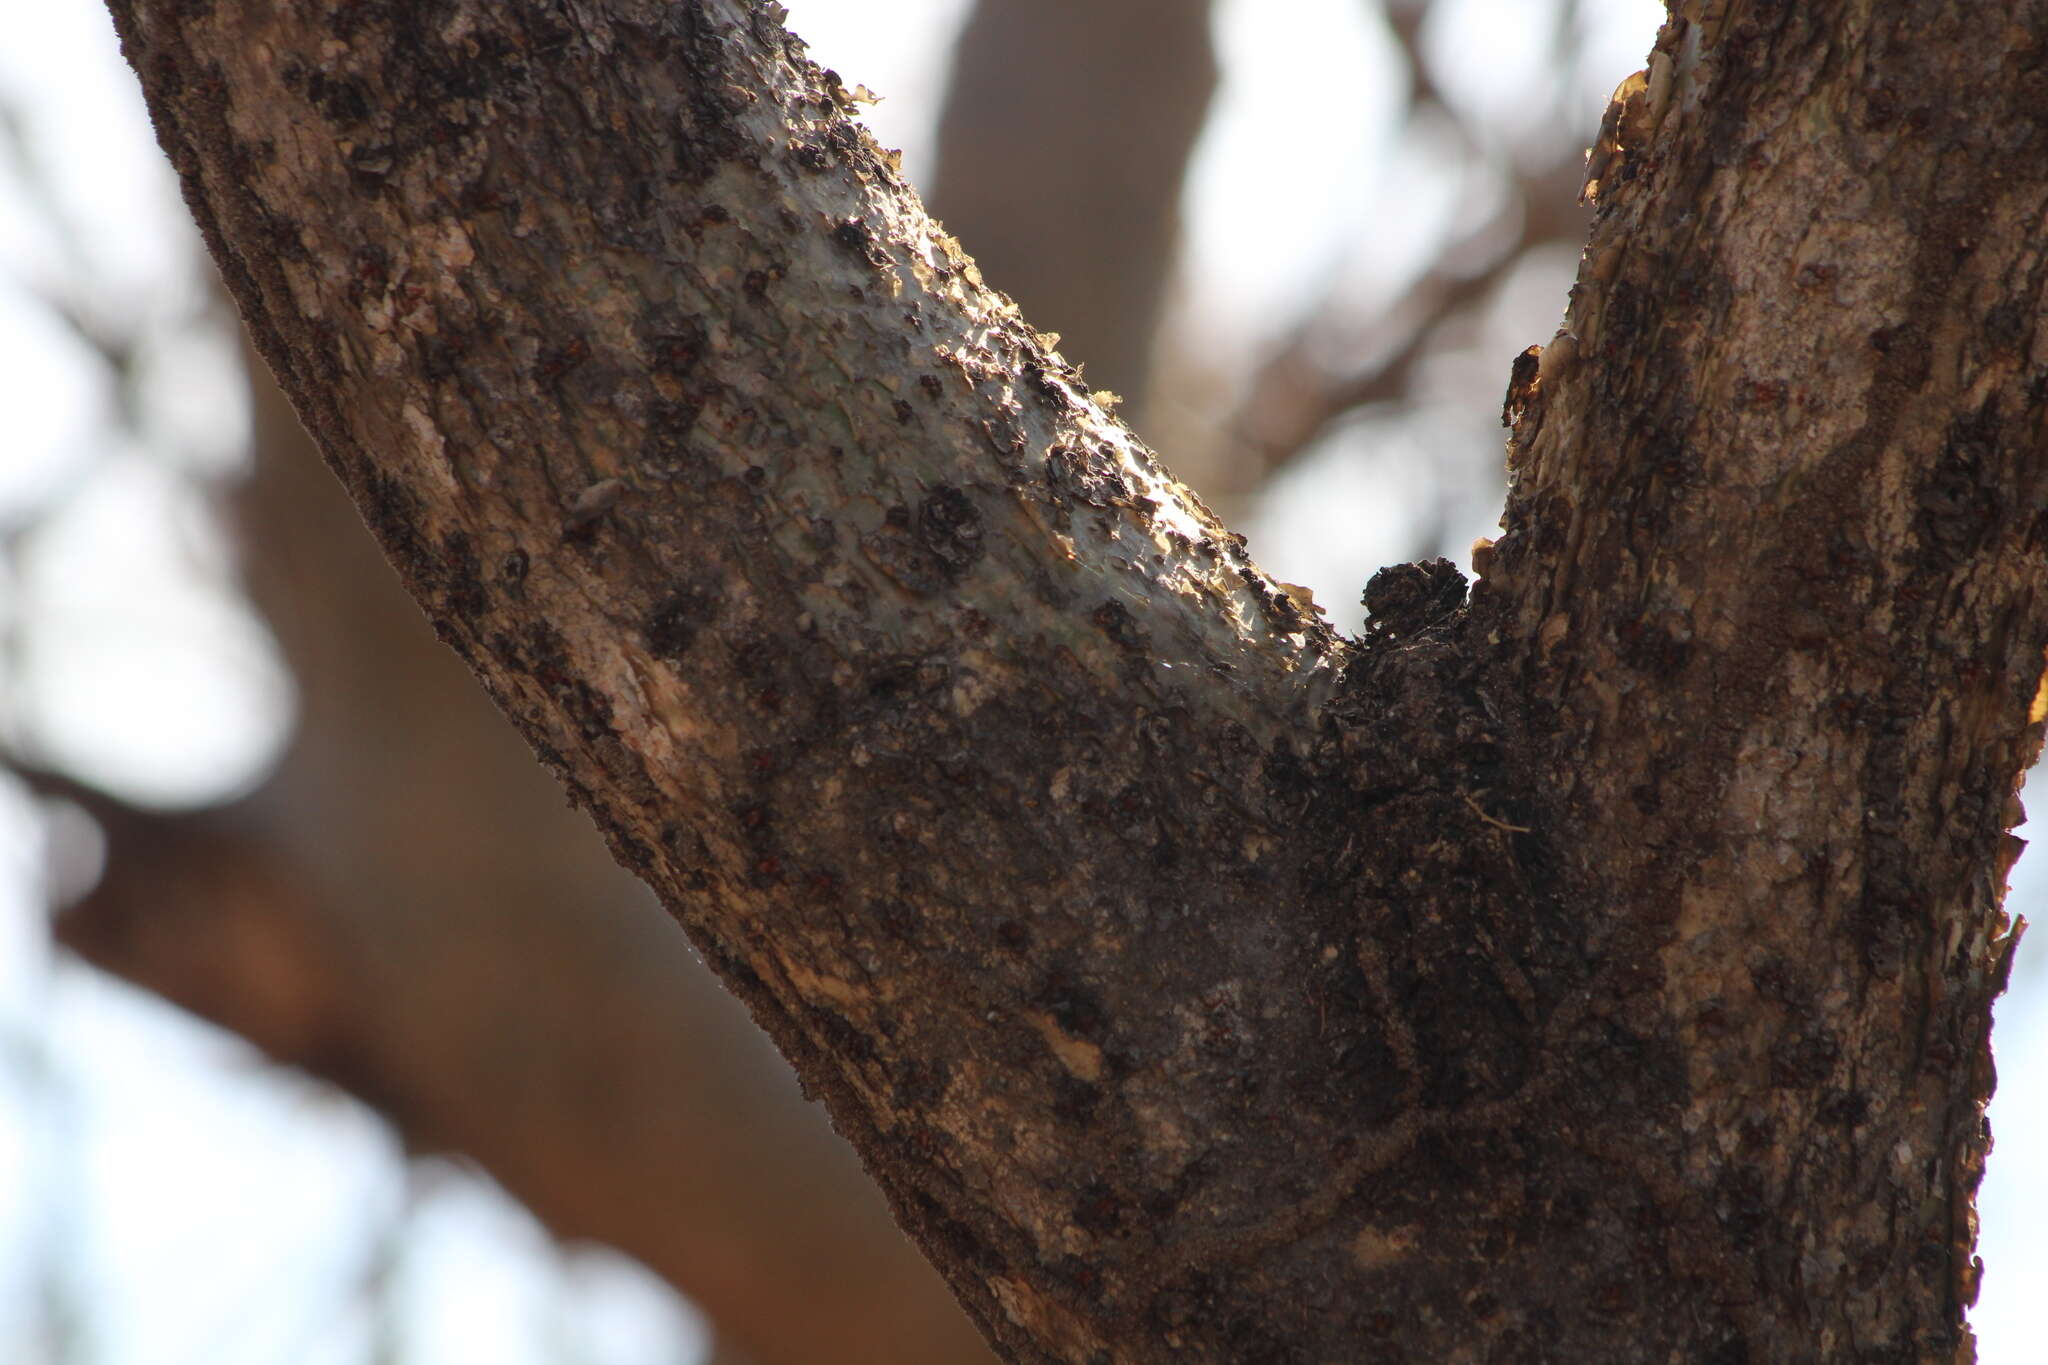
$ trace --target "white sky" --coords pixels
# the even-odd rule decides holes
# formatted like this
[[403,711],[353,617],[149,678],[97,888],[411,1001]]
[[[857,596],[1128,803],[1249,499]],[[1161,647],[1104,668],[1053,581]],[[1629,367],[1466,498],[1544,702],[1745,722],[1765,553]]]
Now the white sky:
[[[128,1364],[360,1360],[372,1325],[317,1285],[342,1286],[396,1219],[411,1219],[400,1293],[421,1306],[405,1361],[541,1361],[540,1346],[574,1340],[594,1365],[686,1359],[698,1338],[685,1310],[616,1258],[583,1259],[567,1278],[532,1221],[479,1183],[441,1179],[415,1207],[405,1203],[389,1138],[356,1107],[274,1077],[217,1034],[79,967],[49,964],[39,921],[35,841],[14,792],[0,785],[0,1359],[35,1361],[22,1313],[53,1249],[94,1335],[93,1360]],[[137,400],[171,436],[172,467],[223,468],[247,429],[231,339],[197,319],[206,299],[182,215],[98,6],[75,0],[0,0],[0,93],[18,113],[70,231],[53,237],[44,214],[0,198],[0,529],[39,513],[60,493],[66,508],[29,546],[22,583],[0,578],[0,631],[26,616],[39,650],[27,695],[1,699],[0,713],[32,716],[47,751],[149,802],[201,801],[257,775],[288,723],[290,690],[254,620],[220,588],[229,570],[200,510],[157,452],[108,451],[108,384],[86,350],[33,301],[36,291],[70,294],[155,338]],[[1223,0],[1217,23],[1226,81],[1190,180],[1188,274],[1207,289],[1197,310],[1254,339],[1280,325],[1364,242],[1377,272],[1342,288],[1391,293],[1452,207],[1455,193],[1424,164],[1386,157],[1395,92],[1386,40],[1355,0]],[[1975,1315],[1987,1365],[2031,1363],[2048,1279],[2048,1189],[2048,1009],[2001,1010],[1998,1151],[1982,1196],[1987,1287]],[[1339,603],[1397,553],[1416,494],[1401,483],[1403,430],[1360,425],[1283,479],[1253,522],[1254,547],[1273,571]],[[886,97],[864,115],[884,144],[902,147],[913,182],[928,171],[945,54],[964,11],[960,0],[789,0],[790,22],[820,62]],[[1519,109],[1540,80],[1548,0],[1454,0],[1434,22],[1427,44],[1448,94],[1482,117]],[[1640,64],[1662,7],[1651,0],[1590,0],[1575,119],[1590,129],[1614,81]],[[1497,401],[1506,358],[1561,310],[1564,264],[1531,286],[1537,302],[1483,390],[1455,398],[1482,411]],[[2013,905],[2043,905],[2048,879],[2024,859]],[[2039,942],[2022,961],[2024,999],[2048,995]],[[1302,33],[1317,35],[1306,76]],[[21,1233],[56,1226],[54,1241]]]

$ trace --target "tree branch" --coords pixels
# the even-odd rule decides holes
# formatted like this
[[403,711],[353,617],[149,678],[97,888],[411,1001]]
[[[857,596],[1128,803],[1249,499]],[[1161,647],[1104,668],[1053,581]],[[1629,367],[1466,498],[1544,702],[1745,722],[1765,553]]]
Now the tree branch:
[[[767,15],[732,4],[624,6],[567,23],[521,10],[116,9],[121,32],[207,237],[263,351],[408,583],[631,867],[647,877],[833,1110],[921,1240],[959,1250],[973,1218],[977,1260],[1020,1270],[962,1284],[978,1315],[1078,1339],[1100,1332],[1023,1276],[1070,1244],[1084,1148],[1033,1129],[1075,1125],[1118,1053],[1172,1053],[1190,1026],[1177,1002],[1248,967],[1236,936],[1187,933],[1232,918],[1237,890],[1172,868],[1188,849],[1231,844],[1254,879],[1282,862],[1242,760],[1300,725],[1336,641],[1247,563],[1238,544],[1086,398],[1074,376],[978,278]],[[1104,1026],[1090,1000],[1138,961],[1165,990]],[[1211,795],[1170,815],[1157,784]],[[1230,1218],[1247,1191],[1205,1205],[1204,1218]],[[1206,1121],[1176,1098],[1176,1128]]]
[[[2017,776],[2039,753],[2048,689],[2048,469],[2039,328],[2048,253],[2036,227],[2048,187],[2035,157],[2048,143],[2035,103],[2048,24],[2037,6],[1907,3],[1855,20],[1820,11],[1686,4],[1661,36],[1645,81],[1609,112],[1617,137],[1598,184],[1599,213],[1563,331],[1515,393],[1506,529],[1474,598],[1514,637],[1541,781],[1558,790],[1571,878],[1620,913],[1593,938],[1623,959],[1629,942],[1658,942],[1656,992],[1683,1074],[1660,1162],[1700,1205],[1773,1221],[1727,1251],[1763,1258],[1863,1342],[1916,1340],[1925,1359],[1967,1350],[1960,1311],[1975,1295],[1970,1202],[1986,1149],[1988,1000],[2002,987],[2013,943],[1999,905],[2016,844]],[[1826,1331],[1817,1313],[1763,1293],[1762,1359],[1801,1355]],[[1973,59],[2000,65],[1967,113],[1941,93]],[[1920,1275],[1940,1288],[1916,1324],[1891,1288]]]

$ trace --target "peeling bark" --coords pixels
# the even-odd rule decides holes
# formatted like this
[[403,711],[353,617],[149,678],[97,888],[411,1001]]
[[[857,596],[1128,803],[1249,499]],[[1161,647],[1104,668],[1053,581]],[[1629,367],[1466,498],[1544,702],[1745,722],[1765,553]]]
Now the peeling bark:
[[[1987,1016],[2012,943],[1999,909],[2017,774],[2040,747],[2048,528],[2040,372],[2040,7],[1915,2],[1872,13],[1682,4],[1603,155],[1595,233],[1564,336],[1517,374],[1507,529],[1469,603],[1448,564],[1395,566],[1368,584],[1369,632],[1344,642],[1268,580],[933,227],[765,6],[710,0],[540,12],[478,5],[197,7],[116,2],[116,17],[196,213],[265,354],[435,625],[784,1049],[998,1349],[1015,1361],[1968,1359],[1969,1199],[1982,1165]],[[1967,110],[1950,95],[1995,52],[2005,67]]]

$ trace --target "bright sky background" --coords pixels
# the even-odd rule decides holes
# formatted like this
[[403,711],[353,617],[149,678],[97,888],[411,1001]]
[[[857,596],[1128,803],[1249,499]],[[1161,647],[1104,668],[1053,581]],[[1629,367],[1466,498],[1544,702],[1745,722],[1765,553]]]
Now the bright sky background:
[[[526,1215],[485,1184],[440,1166],[405,1172],[389,1134],[356,1105],[263,1067],[235,1042],[86,969],[51,960],[41,927],[40,848],[18,791],[0,783],[0,1358],[28,1365],[57,1358],[31,1337],[38,1294],[69,1300],[90,1349],[69,1359],[130,1365],[363,1360],[373,1323],[344,1290],[365,1264],[389,1263],[412,1334],[392,1358],[400,1362],[581,1360],[600,1365],[691,1360],[700,1339],[686,1309],[622,1258],[588,1253],[564,1262]],[[82,0],[0,0],[0,92],[34,157],[0,185],[46,184],[67,230],[52,235],[48,215],[0,195],[0,530],[10,532],[60,506],[26,546],[19,582],[0,564],[0,650],[35,642],[25,669],[0,674],[0,724],[27,721],[44,751],[141,799],[172,805],[207,800],[257,778],[288,723],[291,691],[260,626],[226,589],[232,569],[204,506],[177,474],[233,467],[247,430],[232,334],[209,307],[183,214],[99,8]],[[1202,283],[1194,315],[1228,320],[1232,337],[1267,337],[1313,293],[1338,286],[1368,300],[1397,290],[1457,200],[1429,165],[1389,156],[1390,115],[1399,104],[1387,42],[1355,0],[1223,0],[1217,22],[1226,80],[1189,184],[1187,276]],[[2022,958],[2019,1003],[2001,1009],[1997,1155],[1982,1196],[1987,1288],[1975,1316],[1988,1365],[2034,1362],[2048,1271],[2048,989],[2038,942]],[[1352,600],[1368,572],[1400,552],[1415,493],[1400,477],[1427,453],[1401,451],[1407,430],[1360,423],[1326,444],[1272,489],[1248,528],[1266,567],[1336,603]],[[960,0],[789,0],[790,22],[820,62],[887,97],[866,116],[883,143],[903,148],[912,180],[927,174],[947,50],[963,13]],[[1545,74],[1529,65],[1551,8],[1541,0],[1451,0],[1433,23],[1428,44],[1450,98],[1482,116],[1517,110]],[[111,435],[104,369],[36,297],[63,297],[144,348],[136,403],[163,448],[126,450]],[[1613,83],[1640,64],[1662,7],[1650,0],[1590,1],[1576,121],[1590,130]],[[1555,325],[1572,261],[1532,268],[1483,388],[1446,401],[1496,405],[1508,356]],[[2020,863],[2013,906],[2044,905],[2048,879],[2034,858]],[[1331,278],[1361,242],[1373,251],[1370,276]],[[1376,174],[1331,175],[1330,166],[1380,167]]]

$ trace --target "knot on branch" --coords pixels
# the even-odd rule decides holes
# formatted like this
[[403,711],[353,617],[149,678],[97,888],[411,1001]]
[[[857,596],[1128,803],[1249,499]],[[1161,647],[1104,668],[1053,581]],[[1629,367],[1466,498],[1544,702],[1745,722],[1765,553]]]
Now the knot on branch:
[[1466,601],[1467,579],[1448,559],[1438,557],[1425,561],[1388,566],[1375,573],[1364,589],[1362,601],[1368,612],[1367,637],[1392,639],[1412,637],[1450,617]]

